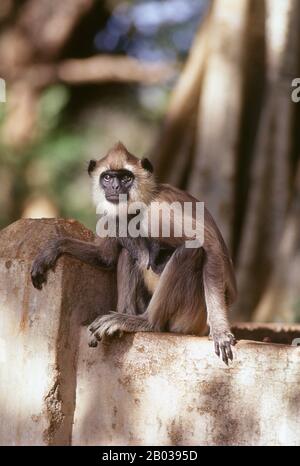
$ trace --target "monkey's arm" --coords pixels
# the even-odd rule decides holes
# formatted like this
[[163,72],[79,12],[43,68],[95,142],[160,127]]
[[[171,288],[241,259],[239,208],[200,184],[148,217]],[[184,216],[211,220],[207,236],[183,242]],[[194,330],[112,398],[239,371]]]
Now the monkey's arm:
[[205,258],[203,270],[203,279],[205,299],[208,318],[208,322],[210,329],[210,335],[214,341],[216,354],[221,357],[226,364],[229,360],[233,358],[231,346],[235,345],[236,341],[231,331],[227,314],[228,308],[228,303],[226,297],[229,292],[229,302],[234,302],[235,281],[229,254],[223,239],[214,221],[209,212],[205,212],[205,222],[204,243],[203,247],[205,254]]
[[119,246],[116,240],[111,238],[97,239],[95,243],[90,243],[66,237],[61,238],[56,238],[49,241],[35,259],[32,266],[31,273],[32,282],[35,288],[41,289],[43,284],[47,281],[47,273],[49,270],[54,268],[59,257],[64,254],[74,257],[90,265],[106,269],[112,269],[116,266],[119,252]]
[[226,291],[226,277],[224,277],[224,266],[220,257],[214,254],[208,253],[205,258],[205,262],[203,270],[203,279],[205,299],[208,319],[208,323],[210,328],[210,335],[214,342],[215,346],[215,351],[217,355],[222,357],[223,361],[227,363],[229,358],[231,361],[233,358],[231,346],[235,345],[236,341],[230,329],[230,326],[227,314],[227,307],[225,289]]

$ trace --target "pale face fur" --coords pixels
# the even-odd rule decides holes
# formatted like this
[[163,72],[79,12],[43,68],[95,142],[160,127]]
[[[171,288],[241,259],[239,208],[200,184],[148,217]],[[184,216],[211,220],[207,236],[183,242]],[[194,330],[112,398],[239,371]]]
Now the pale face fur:
[[132,172],[134,176],[134,180],[129,192],[128,198],[127,200],[128,206],[133,202],[141,202],[148,205],[151,201],[155,193],[156,185],[153,174],[142,166],[142,161],[131,154],[130,154],[122,143],[118,143],[112,148],[104,158],[97,161],[96,165],[91,174],[92,178],[92,194],[94,203],[97,209],[100,208],[107,211],[108,215],[116,216],[117,213],[122,206],[111,202],[106,199],[104,191],[99,182],[100,177],[102,173],[108,170],[113,170],[126,169]]

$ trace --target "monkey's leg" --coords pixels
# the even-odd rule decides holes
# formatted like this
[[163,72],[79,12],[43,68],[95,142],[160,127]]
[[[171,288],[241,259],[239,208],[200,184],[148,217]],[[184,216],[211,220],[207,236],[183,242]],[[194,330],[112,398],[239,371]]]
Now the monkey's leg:
[[[187,334],[202,334],[206,324],[206,320],[205,305],[203,295],[203,288],[201,293],[202,267],[202,254],[200,250],[194,253],[189,250],[181,248],[175,252],[165,268],[160,278],[158,286],[152,297],[145,313],[139,316],[116,313],[100,317],[88,328],[92,334],[90,345],[97,346],[97,340],[101,340],[106,335],[111,335],[121,332],[154,331],[172,331]],[[187,275],[182,273],[188,266],[190,266],[188,279]],[[192,259],[193,266],[189,265]]]
[[231,333],[226,313],[226,307],[224,287],[225,283],[223,272],[222,257],[218,256],[204,259],[203,249],[187,249],[183,246],[177,249],[166,266],[160,278],[159,283],[144,314],[137,316],[115,313],[98,318],[89,328],[92,334],[90,346],[96,346],[97,340],[101,340],[106,335],[112,335],[119,332],[156,331],[167,331],[188,334],[203,335],[206,328],[207,311],[211,334],[215,344],[215,350],[218,356],[222,356],[223,361],[227,364],[229,359],[233,357],[231,348],[235,343],[234,337]]
[[123,247],[119,256],[117,271],[118,304],[117,309],[118,312],[132,315],[138,315],[144,313],[150,300],[150,296],[143,282],[143,278],[140,270],[137,264],[128,251]]
[[45,247],[37,256],[33,263],[31,271],[31,277],[33,285],[38,289],[41,289],[43,285],[47,280],[47,275],[48,271],[54,268],[58,259],[61,255],[66,254],[76,258],[90,265],[108,269],[113,268],[116,262],[117,252],[117,245],[112,243],[112,242],[116,241],[110,238],[103,240],[102,246],[93,243],[89,243],[71,238],[64,237],[62,238],[55,238],[46,243]]
[[225,291],[226,287],[225,277],[223,271],[224,269],[221,256],[208,254],[206,258],[206,262],[203,269],[203,278],[205,298],[208,317],[208,322],[210,329],[210,335],[214,341],[216,354],[221,357],[226,364],[228,363],[228,359],[232,360],[233,356],[231,346],[235,346],[236,342],[234,335],[231,333],[230,326],[227,315],[227,308]]
[[214,341],[216,354],[221,357],[226,364],[233,359],[231,346],[235,345],[236,341],[230,330],[230,326],[227,315],[227,305],[225,297],[225,291],[227,284],[224,274],[224,264],[222,254],[214,250],[208,253],[201,248],[195,249],[189,249],[184,246],[177,249],[168,263],[147,309],[148,318],[155,330],[161,331],[166,330],[186,334],[203,335],[206,328],[206,319],[207,315],[211,334]]
[[97,342],[101,340],[105,336],[111,336],[114,334],[121,334],[124,332],[151,331],[152,327],[147,320],[145,311],[150,300],[150,296],[143,282],[141,271],[126,249],[122,249],[119,259],[118,266],[117,282],[118,288],[118,298],[117,313],[111,312],[110,314],[98,317],[89,327],[91,334],[89,345],[93,347],[97,346]]
[[166,266],[147,309],[148,316],[150,323],[152,323],[156,331],[166,331],[183,334],[203,335],[206,329],[206,310],[204,297],[202,273],[203,263],[203,250],[199,248],[197,249],[188,249],[184,245],[176,249]]
[[[131,332],[160,330],[156,325],[156,329],[148,318],[147,306],[150,300],[150,296],[141,277],[141,272],[134,262],[128,251],[123,249],[120,258],[118,265],[118,313],[112,312],[108,315],[98,317],[89,327],[91,334],[89,345],[93,347],[97,346],[97,342],[102,340],[106,336],[110,336],[124,332]],[[140,308],[143,313],[138,315]]]

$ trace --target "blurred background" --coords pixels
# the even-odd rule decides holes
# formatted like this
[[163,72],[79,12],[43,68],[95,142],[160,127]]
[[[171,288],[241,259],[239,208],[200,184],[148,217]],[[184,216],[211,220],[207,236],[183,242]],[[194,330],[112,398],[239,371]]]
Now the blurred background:
[[239,300],[233,312],[236,320],[300,322],[300,105],[292,102],[292,80],[300,75],[300,0],[128,0],[0,0],[0,77],[6,81],[6,103],[0,103],[0,229],[21,217],[73,217],[94,230],[96,222],[95,210],[90,199],[90,185],[86,171],[88,159],[101,157],[119,139],[136,155],[151,157],[158,179],[187,190],[205,202],[215,217],[230,248],[237,272],[239,287]]

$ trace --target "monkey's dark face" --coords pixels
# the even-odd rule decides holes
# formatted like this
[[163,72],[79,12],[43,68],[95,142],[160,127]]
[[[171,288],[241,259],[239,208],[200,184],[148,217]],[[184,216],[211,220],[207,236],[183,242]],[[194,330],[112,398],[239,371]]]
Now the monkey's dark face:
[[119,195],[128,195],[132,185],[134,181],[134,177],[133,173],[129,170],[123,169],[118,170],[107,170],[103,172],[100,176],[99,182],[105,194],[105,198],[109,201],[113,203],[119,203]]
[[[103,207],[113,216],[118,215],[119,207],[119,202],[124,209],[128,205],[137,202],[148,204],[150,203],[156,190],[156,183],[153,174],[153,168],[149,160],[145,158],[141,159],[128,152],[126,148],[122,143],[118,143],[113,148],[109,150],[105,157],[97,161],[91,159],[88,166],[88,172],[92,180],[92,185],[93,199],[98,209],[102,211]],[[127,203],[123,203],[123,199],[119,197],[127,196]]]

